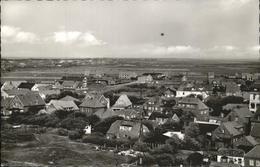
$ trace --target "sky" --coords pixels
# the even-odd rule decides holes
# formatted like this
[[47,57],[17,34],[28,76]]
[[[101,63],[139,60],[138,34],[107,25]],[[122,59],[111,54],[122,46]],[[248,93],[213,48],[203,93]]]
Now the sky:
[[242,59],[255,60],[259,59],[259,22],[258,24],[259,17],[258,0],[127,0],[91,0],[84,1],[78,0],[70,0],[66,1],[1,1],[1,54],[2,58],[111,58],[115,57],[119,58],[182,58],[215,59]]

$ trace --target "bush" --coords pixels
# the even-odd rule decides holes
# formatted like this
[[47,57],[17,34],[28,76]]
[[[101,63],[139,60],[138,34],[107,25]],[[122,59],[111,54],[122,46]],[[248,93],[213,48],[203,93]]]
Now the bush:
[[61,128],[59,128],[58,131],[58,135],[63,136],[68,136],[68,130]]
[[81,132],[77,131],[71,131],[67,134],[69,135],[69,139],[74,140],[82,138],[82,136]]

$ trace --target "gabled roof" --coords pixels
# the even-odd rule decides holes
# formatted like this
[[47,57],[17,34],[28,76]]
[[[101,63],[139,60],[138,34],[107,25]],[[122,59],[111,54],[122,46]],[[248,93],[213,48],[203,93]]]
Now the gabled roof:
[[205,110],[209,109],[200,99],[192,97],[184,97],[178,101],[178,103],[191,104],[197,105],[197,108],[195,109],[201,110]]
[[251,147],[256,145],[259,144],[255,139],[254,137],[250,136],[245,136],[241,138],[236,142],[233,144],[237,146],[243,145],[241,146],[246,146]]
[[132,105],[132,102],[131,102],[126,94],[122,94],[118,99],[113,106],[114,107],[127,107]]
[[65,80],[64,82],[63,80],[62,86],[65,87],[71,87],[76,88],[80,82],[79,81]]
[[1,107],[6,108],[8,108],[10,103],[13,98],[4,98],[6,99],[2,98],[1,99]]
[[218,153],[219,155],[228,156],[243,157],[245,153],[244,152],[243,150],[239,149],[234,149],[224,148],[220,148],[218,151]]
[[259,159],[260,157],[260,145],[256,145],[255,147],[246,154],[245,153],[245,157],[251,158],[255,158]]
[[180,121],[180,118],[176,115],[178,114],[174,114],[172,118],[173,121],[178,122]]
[[62,101],[78,101],[80,100],[71,96],[68,95],[60,99]]
[[[113,135],[120,134],[127,134],[129,136],[134,137],[138,137],[139,135],[141,125],[140,122],[129,121],[123,120],[118,120],[116,121],[112,124],[107,132],[107,134],[115,134]],[[120,131],[120,126],[126,126],[131,127],[133,128],[129,131]],[[143,129],[144,131],[148,131],[148,128],[144,125],[143,124]]]
[[26,89],[22,89],[20,90],[16,89],[13,89],[9,90],[4,90],[5,93],[9,95],[7,96],[13,96],[21,94],[25,94],[30,92],[30,90]]
[[18,88],[25,89],[30,89],[36,84],[34,83],[26,82],[22,82],[18,87]]
[[54,106],[56,110],[62,110],[67,108],[71,108],[71,110],[79,110],[79,109],[76,104],[72,101],[68,101],[56,100],[52,100],[49,102],[49,106],[50,105]]
[[102,103],[98,98],[94,98],[93,97],[89,98],[84,98],[82,104],[81,103],[80,107],[91,108],[105,108],[106,106],[106,104]]
[[242,125],[236,121],[231,121],[233,122],[229,121],[228,122],[224,122],[223,125],[225,128],[229,133],[229,134],[235,136],[240,135],[244,132],[241,132],[237,129],[240,127],[242,127]]
[[45,105],[45,103],[41,97],[38,93],[29,92],[29,93],[24,94],[20,94],[16,95],[17,99],[18,97],[21,102],[22,102],[23,106],[32,106]]
[[137,111],[133,109],[125,109],[117,111],[115,111],[112,109],[107,109],[106,111],[100,110],[94,113],[96,115],[100,118],[103,119],[114,116],[120,116],[126,118],[139,118],[141,115],[140,111]]

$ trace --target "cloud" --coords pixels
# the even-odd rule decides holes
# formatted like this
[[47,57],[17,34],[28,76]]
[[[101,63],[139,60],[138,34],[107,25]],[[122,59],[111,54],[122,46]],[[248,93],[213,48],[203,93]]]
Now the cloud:
[[230,45],[223,45],[221,46],[214,46],[214,47],[209,49],[209,51],[233,51],[237,49],[237,47]]
[[36,34],[35,34],[31,32],[22,31],[19,27],[16,27],[4,25],[5,26],[1,26],[1,40],[6,43],[10,42],[11,43],[33,43],[39,40]]
[[58,32],[54,32],[53,38],[55,42],[60,43],[66,44],[70,44],[75,43],[80,45],[81,46],[95,46],[107,44],[101,40],[97,39],[91,32],[84,32],[84,33],[77,31],[60,31]]
[[150,55],[158,55],[162,56],[182,54],[190,54],[199,53],[200,49],[198,48],[193,47],[189,45],[185,46],[186,45],[167,46],[169,47],[163,46],[148,45],[143,47],[140,52],[143,54]]

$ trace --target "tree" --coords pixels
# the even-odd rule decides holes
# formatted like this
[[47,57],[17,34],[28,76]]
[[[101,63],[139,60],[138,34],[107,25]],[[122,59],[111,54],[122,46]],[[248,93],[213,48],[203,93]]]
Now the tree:
[[196,123],[191,122],[187,128],[185,130],[185,136],[188,136],[194,138],[198,136],[199,134],[200,136],[200,132],[199,125]]
[[172,146],[174,149],[181,149],[183,146],[184,142],[180,139],[179,140],[178,136],[175,135],[171,137],[172,138],[167,139],[165,143]]
[[198,166],[202,165],[203,161],[203,155],[202,155],[199,153],[193,153],[189,155],[188,159],[187,159],[190,165],[194,166]]

